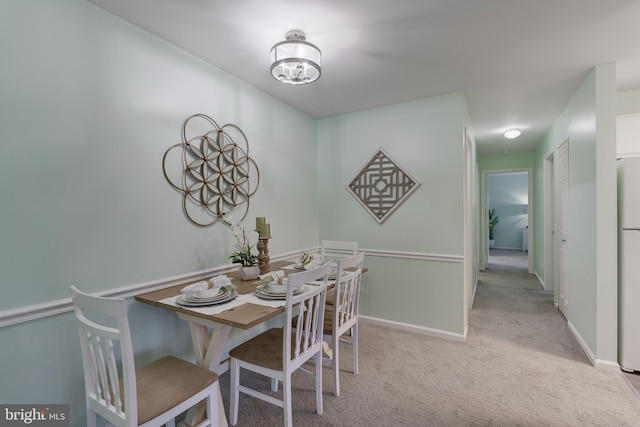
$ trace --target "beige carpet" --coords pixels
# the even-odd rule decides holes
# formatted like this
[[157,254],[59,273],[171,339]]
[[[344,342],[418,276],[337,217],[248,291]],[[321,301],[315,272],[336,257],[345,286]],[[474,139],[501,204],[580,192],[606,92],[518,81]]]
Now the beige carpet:
[[490,249],[488,261],[489,263],[489,269],[522,269],[526,270],[528,267],[528,252],[519,250],[507,249]]
[[[334,397],[329,368],[324,371],[324,415],[316,415],[312,379],[301,374],[294,375],[293,421],[296,426],[613,426],[640,426],[640,401],[619,372],[599,370],[591,366],[566,325],[566,321],[554,307],[552,294],[542,291],[533,277],[522,272],[507,272],[500,268],[481,273],[474,306],[469,315],[469,335],[466,344],[361,322],[360,376],[353,375],[348,346],[344,347],[341,372],[342,396]],[[279,426],[283,424],[282,409],[241,394],[239,426]],[[269,382],[252,374],[242,374],[243,381],[268,391]],[[228,413],[229,373],[220,377],[223,397]]]

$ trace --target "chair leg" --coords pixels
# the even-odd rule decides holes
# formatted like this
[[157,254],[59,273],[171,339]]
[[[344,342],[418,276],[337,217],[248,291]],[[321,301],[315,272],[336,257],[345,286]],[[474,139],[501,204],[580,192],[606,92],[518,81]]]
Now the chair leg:
[[315,376],[316,384],[316,398],[317,414],[322,415],[323,411],[323,398],[322,394],[323,390],[322,385],[322,367],[323,363],[322,350],[316,354],[315,358],[316,368]]
[[87,427],[96,427],[97,423],[97,416],[96,412],[95,412],[89,408],[89,402],[87,401],[86,403],[87,407],[86,411],[87,421]]
[[212,394],[209,398],[207,402],[207,413],[209,414],[210,424],[211,427],[220,427],[220,417],[225,415],[220,413],[220,405],[218,401],[220,396],[219,382],[216,382],[212,388]]
[[271,378],[271,391],[276,392],[278,391],[278,380],[274,378]]
[[352,331],[352,344],[353,358],[353,362],[354,374],[359,374],[358,357],[358,325],[357,323],[353,326]]
[[237,359],[231,358],[230,373],[230,425],[236,425],[238,417],[239,395],[239,364]]
[[340,396],[339,368],[339,345],[340,339],[338,335],[333,333],[332,338],[332,347],[333,353],[332,364],[334,380],[334,388],[336,396]]
[[175,420],[175,418],[170,420],[166,423],[166,427],[176,427]]
[[292,410],[291,387],[291,379],[290,374],[283,376],[283,387],[284,419],[284,423],[285,427],[293,427],[292,418]]

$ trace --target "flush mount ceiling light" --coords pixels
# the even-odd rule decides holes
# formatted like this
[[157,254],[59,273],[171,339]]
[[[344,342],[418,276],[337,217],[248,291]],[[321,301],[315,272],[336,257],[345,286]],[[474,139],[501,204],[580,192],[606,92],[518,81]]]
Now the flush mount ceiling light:
[[507,129],[504,133],[505,138],[509,139],[513,139],[518,137],[522,134],[521,133],[520,129],[516,128],[509,128],[511,129]]
[[306,41],[306,36],[303,31],[296,29],[287,32],[285,36],[286,40],[278,43],[273,46],[271,50],[271,73],[274,78],[286,84],[299,85],[311,83],[317,80],[321,74],[321,68],[320,63],[321,57],[321,53],[318,47]]

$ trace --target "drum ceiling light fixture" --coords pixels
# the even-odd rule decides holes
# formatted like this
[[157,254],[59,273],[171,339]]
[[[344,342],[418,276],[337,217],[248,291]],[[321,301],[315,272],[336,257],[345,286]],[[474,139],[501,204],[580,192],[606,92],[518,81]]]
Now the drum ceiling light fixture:
[[319,48],[312,44],[306,41],[306,34],[301,30],[295,29],[286,33],[285,40],[274,45],[271,50],[271,73],[274,78],[283,83],[294,85],[301,85],[311,83],[317,80],[321,74],[321,52]]
[[505,138],[509,139],[513,139],[519,137],[521,134],[521,130],[517,128],[509,128],[511,129],[507,129],[504,133]]

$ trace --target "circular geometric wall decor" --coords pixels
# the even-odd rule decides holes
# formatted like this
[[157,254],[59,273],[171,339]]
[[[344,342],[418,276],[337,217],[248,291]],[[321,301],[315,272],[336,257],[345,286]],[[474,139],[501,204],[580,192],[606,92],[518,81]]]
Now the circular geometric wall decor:
[[[256,163],[249,155],[249,145],[246,137],[240,128],[232,124],[226,124],[220,127],[213,119],[203,114],[197,114],[187,118],[182,127],[182,142],[171,146],[163,155],[163,174],[173,188],[182,193],[182,207],[185,215],[192,224],[203,227],[209,226],[220,220],[229,225],[225,219],[231,211],[239,207],[245,208],[240,221],[246,217],[249,207],[249,200],[255,193],[259,185],[259,171]],[[172,180],[169,176],[167,164],[168,155],[178,149],[181,162],[181,173]]]

